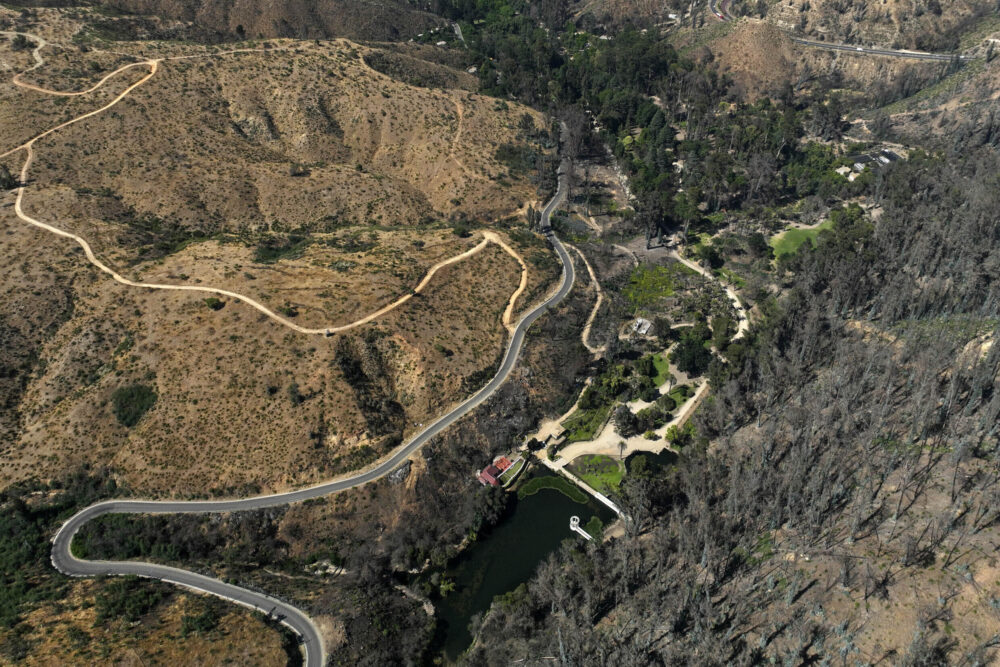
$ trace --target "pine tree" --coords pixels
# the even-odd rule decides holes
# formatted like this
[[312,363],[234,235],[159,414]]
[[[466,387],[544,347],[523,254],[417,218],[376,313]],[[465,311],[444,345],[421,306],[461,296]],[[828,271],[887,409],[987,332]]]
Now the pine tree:
[[18,186],[18,182],[16,178],[15,179],[5,165],[0,165],[0,190],[8,190],[13,189]]

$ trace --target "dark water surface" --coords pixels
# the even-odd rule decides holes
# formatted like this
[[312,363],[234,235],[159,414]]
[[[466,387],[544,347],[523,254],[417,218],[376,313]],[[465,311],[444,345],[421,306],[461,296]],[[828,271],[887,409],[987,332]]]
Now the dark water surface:
[[454,661],[470,644],[472,639],[468,626],[473,614],[486,612],[495,596],[508,592],[530,579],[539,564],[566,539],[577,540],[585,539],[569,529],[570,516],[579,516],[583,527],[595,514],[607,525],[615,516],[610,509],[590,498],[585,505],[575,502],[560,492],[552,489],[543,489],[533,495],[517,501],[511,514],[482,539],[469,548],[449,566],[445,576],[456,583],[456,589],[446,597],[435,602],[438,624],[437,638],[441,651],[449,662]]

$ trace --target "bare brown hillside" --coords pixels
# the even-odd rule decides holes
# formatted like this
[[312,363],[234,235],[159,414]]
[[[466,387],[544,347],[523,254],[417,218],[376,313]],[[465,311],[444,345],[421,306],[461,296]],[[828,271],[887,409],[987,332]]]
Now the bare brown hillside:
[[801,86],[820,80],[830,82],[833,86],[852,89],[866,96],[877,92],[887,93],[908,83],[915,90],[919,88],[918,83],[931,81],[940,76],[945,66],[941,63],[880,57],[866,57],[847,52],[823,50],[796,45],[786,32],[765,21],[754,19],[742,19],[733,23],[723,36],[707,42],[701,54],[711,54],[721,71],[732,78],[739,92],[750,99],[779,94],[786,85]]
[[[259,617],[238,606],[228,606],[213,599],[184,592],[174,592],[164,586],[165,598],[138,622],[132,623],[119,619],[99,619],[94,605],[95,595],[106,594],[102,584],[91,580],[74,581],[67,596],[56,605],[37,608],[28,618],[28,639],[31,650],[22,660],[8,661],[0,656],[0,664],[16,664],[32,667],[56,664],[89,664],[98,663],[122,665],[213,664],[249,664],[278,667],[287,663],[288,657],[281,644],[281,637]],[[195,615],[209,613],[218,625],[209,633],[187,631],[183,624]]]
[[[9,416],[0,477],[5,482],[32,477],[46,479],[83,464],[113,464],[133,488],[159,494],[230,493],[239,488],[280,488],[321,479],[362,466],[394,446],[399,437],[440,412],[478,382],[473,377],[494,365],[506,337],[499,319],[521,275],[517,261],[492,246],[464,262],[441,270],[425,294],[355,333],[329,338],[299,335],[239,303],[225,300],[218,311],[196,296],[120,286],[88,267],[72,243],[22,224],[6,207],[0,213],[5,247],[26,260],[3,277],[2,317],[7,364],[14,368],[6,412]],[[291,265],[235,264],[231,280],[261,277],[273,285],[268,294],[276,303],[307,304],[310,298],[341,305],[335,315],[344,318],[360,294],[362,309],[385,303],[370,284],[392,275],[390,246],[406,239],[386,238],[385,244],[354,256],[356,269],[314,295],[277,280],[298,275]],[[114,391],[144,385],[156,394],[155,405],[131,428],[116,419]],[[215,279],[218,264],[199,250],[188,258],[189,282]],[[463,247],[458,238],[431,252],[450,255]]]
[[[537,113],[459,90],[434,90],[402,83],[370,68],[363,59],[366,49],[345,41],[318,45],[283,43],[265,51],[161,62],[158,74],[112,112],[67,128],[41,142],[29,209],[44,207],[74,218],[92,218],[99,209],[120,224],[151,214],[178,228],[231,232],[306,228],[315,232],[346,224],[411,225],[423,219],[452,214],[487,219],[518,209],[535,192],[523,172],[514,172],[495,158],[500,145],[518,140],[518,125],[526,113],[534,127],[545,124]],[[12,90],[0,122],[9,122],[16,142],[103,99],[108,100],[148,71],[138,67],[125,72],[92,98],[63,101],[21,89]],[[81,90],[86,84],[42,70],[31,73],[29,81],[61,90]]]
[[[46,63],[22,76],[35,90],[15,83],[13,69],[0,72],[2,154],[46,129],[112,102],[131,86],[149,77],[113,107],[38,140],[23,199],[24,215],[86,238],[99,258],[128,278],[169,285],[212,287],[246,295],[301,327],[324,328],[352,323],[411,293],[432,266],[483,244],[475,228],[502,220],[497,230],[530,269],[517,312],[539,297],[559,273],[545,241],[526,231],[518,211],[538,199],[536,161],[545,155],[546,122],[538,113],[462,90],[412,85],[372,69],[365,61],[379,52],[347,41],[251,43],[213,48],[163,42],[120,43],[82,50],[62,40],[82,29],[66,11],[38,10],[28,18],[0,9],[0,20],[38,23],[38,31],[56,43],[40,51]],[[233,298],[121,285],[88,263],[76,242],[38,228],[15,215],[12,192],[0,193],[0,239],[16,263],[0,277],[0,369],[3,409],[1,482],[56,477],[83,464],[112,465],[133,490],[153,494],[231,494],[240,489],[278,489],[322,479],[366,465],[487,378],[506,342],[502,316],[524,276],[520,262],[495,243],[437,271],[420,293],[368,324],[339,336],[304,335]],[[391,72],[430,73],[460,84],[465,74],[406,55]],[[134,418],[123,417],[124,391],[154,397]],[[0,58],[27,67],[32,61],[0,39]],[[131,62],[92,94],[60,98],[43,90],[84,91]],[[26,156],[22,149],[0,160],[17,175]]]
[[[431,14],[420,11],[403,1],[391,0],[295,0],[279,2],[256,0],[104,0],[94,4],[106,11],[157,17],[192,24],[205,31],[213,31],[232,38],[286,37],[305,39],[340,37],[368,40],[406,39],[442,21]],[[19,5],[46,7],[54,3],[43,0],[29,0]]]
[[782,0],[767,3],[745,0],[735,0],[731,5],[733,14],[760,17],[762,5],[765,19],[785,29],[791,29],[811,37],[832,41],[863,44],[875,44],[900,48],[936,51],[949,51],[958,48],[960,36],[988,17],[994,10],[996,4],[985,0],[891,0],[875,3],[864,0]]

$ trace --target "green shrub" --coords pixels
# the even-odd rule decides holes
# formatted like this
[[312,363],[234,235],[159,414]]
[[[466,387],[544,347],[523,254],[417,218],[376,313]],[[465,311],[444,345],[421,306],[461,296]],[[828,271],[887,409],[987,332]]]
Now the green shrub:
[[6,166],[0,164],[0,190],[8,190],[13,189],[18,186],[18,181],[9,171]]
[[300,257],[311,242],[311,239],[300,235],[292,234],[286,237],[280,236],[274,236],[266,238],[255,248],[254,261],[261,263],[273,263],[281,259],[294,259]]
[[672,412],[677,407],[677,403],[674,397],[670,394],[662,394],[656,401],[656,405],[666,412]]
[[157,399],[157,395],[151,387],[144,385],[131,385],[117,388],[111,396],[114,413],[120,423],[128,427],[132,427],[138,423],[146,412],[152,408]]
[[504,143],[496,151],[494,156],[497,161],[503,164],[514,174],[525,174],[535,169],[539,156],[538,150],[530,146],[510,143]]
[[600,541],[603,539],[604,527],[603,523],[597,515],[593,515],[584,527],[585,531],[592,536],[595,540]]
[[137,577],[130,576],[110,581],[106,587],[97,595],[95,603],[98,623],[114,620],[119,618],[129,623],[138,621],[155,607],[165,596],[164,587],[160,584],[156,584],[140,581]]
[[32,47],[34,44],[21,34],[17,34],[11,41],[11,46],[12,50],[17,51],[26,50]]
[[207,608],[199,613],[192,615],[184,615],[181,620],[181,636],[186,637],[191,634],[205,634],[213,630],[218,626],[219,620],[219,616],[217,612],[214,608]]

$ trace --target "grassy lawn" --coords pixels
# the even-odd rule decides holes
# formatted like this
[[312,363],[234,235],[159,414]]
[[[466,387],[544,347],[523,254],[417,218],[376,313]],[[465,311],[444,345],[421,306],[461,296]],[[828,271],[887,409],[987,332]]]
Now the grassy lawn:
[[501,485],[506,487],[511,481],[517,477],[526,464],[523,458],[522,460],[516,462],[506,470],[502,474],[499,479]]
[[656,304],[660,299],[673,295],[678,277],[684,274],[691,274],[696,273],[678,262],[666,266],[660,265],[639,265],[633,271],[623,293],[633,307],[640,308]]
[[669,361],[666,355],[662,354],[656,354],[653,358],[653,363],[657,372],[654,378],[654,384],[658,387],[665,383],[670,373],[669,368]]
[[746,281],[740,276],[726,267],[714,270],[715,275],[729,283],[734,285],[739,288],[745,287]]
[[667,393],[675,402],[678,408],[686,402],[686,400],[695,394],[694,390],[688,385],[681,384]]
[[535,494],[544,489],[553,489],[562,493],[575,502],[582,504],[586,503],[588,499],[585,493],[572,483],[561,476],[549,475],[548,476],[534,477],[523,484],[518,490],[518,498],[522,499]]
[[566,443],[591,440],[607,419],[611,410],[612,405],[608,405],[588,410],[576,409],[561,425],[568,430]]
[[772,237],[769,242],[774,250],[776,257],[794,253],[798,250],[800,246],[808,240],[815,247],[816,243],[816,239],[820,231],[833,228],[833,222],[828,220],[811,229],[802,229],[792,228]]
[[624,467],[623,463],[607,456],[601,455],[585,455],[572,460],[567,469],[598,491],[605,494],[617,490],[624,475]]

